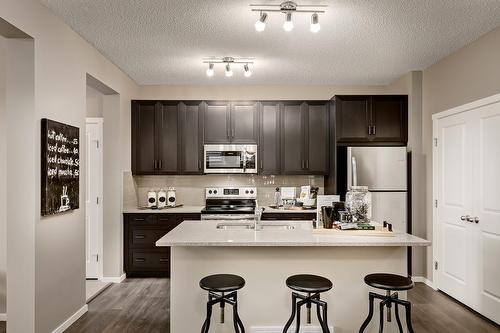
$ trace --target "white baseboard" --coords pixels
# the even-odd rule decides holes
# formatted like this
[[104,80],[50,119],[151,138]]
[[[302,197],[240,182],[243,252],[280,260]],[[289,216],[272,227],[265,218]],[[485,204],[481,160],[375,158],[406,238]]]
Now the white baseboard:
[[123,282],[126,278],[126,274],[122,274],[121,276],[117,277],[103,277],[99,280],[102,282],[113,283],[119,283]]
[[5,313],[0,313],[0,322],[6,322],[7,320],[7,314]]
[[412,280],[415,282],[418,282],[423,283],[435,290],[437,290],[437,288],[432,281],[426,278],[427,277],[417,276],[412,276]]
[[62,333],[68,328],[82,316],[88,311],[88,305],[86,304],[83,306],[58,327],[51,333]]
[[[255,327],[251,327],[250,329],[250,333],[282,333],[283,331],[283,326],[257,326]],[[301,333],[321,333],[323,332],[320,326],[301,325],[300,330]],[[295,326],[291,326],[288,331],[289,332],[295,332]],[[329,326],[330,332],[334,333],[334,330],[332,326]]]

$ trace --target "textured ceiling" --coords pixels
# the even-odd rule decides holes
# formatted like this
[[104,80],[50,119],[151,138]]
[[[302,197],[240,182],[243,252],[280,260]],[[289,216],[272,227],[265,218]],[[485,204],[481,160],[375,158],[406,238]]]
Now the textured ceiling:
[[[250,11],[249,5],[252,1],[227,0],[40,0],[139,84],[319,84],[386,84],[411,70],[423,69],[500,25],[500,0],[364,0],[304,1],[299,3],[316,3],[328,4],[327,13],[320,15],[321,31],[316,34],[310,32],[308,26],[310,19],[309,14],[298,14],[294,16],[295,29],[289,34],[282,29],[283,14],[270,12],[265,32],[257,33],[253,26],[259,14]],[[209,79],[205,74],[206,66],[200,62],[204,56],[227,56],[256,57],[252,78],[245,78],[238,67],[231,78],[225,78],[222,66],[216,67],[216,75]],[[253,3],[280,3],[262,0]]]

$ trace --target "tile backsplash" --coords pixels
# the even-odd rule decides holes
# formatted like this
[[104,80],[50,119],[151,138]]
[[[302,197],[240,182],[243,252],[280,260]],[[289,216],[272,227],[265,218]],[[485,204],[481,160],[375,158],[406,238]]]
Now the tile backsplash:
[[209,175],[177,176],[134,176],[129,172],[124,173],[124,207],[130,207],[145,206],[147,202],[147,191],[152,190],[166,189],[173,186],[176,190],[177,201],[179,204],[190,205],[203,206],[205,202],[204,192],[206,187],[217,186],[253,186],[257,187],[259,205],[266,205],[273,204],[275,188],[283,186],[292,186],[299,187],[303,185],[317,186],[321,195],[324,191],[324,176],[283,176],[239,175]]

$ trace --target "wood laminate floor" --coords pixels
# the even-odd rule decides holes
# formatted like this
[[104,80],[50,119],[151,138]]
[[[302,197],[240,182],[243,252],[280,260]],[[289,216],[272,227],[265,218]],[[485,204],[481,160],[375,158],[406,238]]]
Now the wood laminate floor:
[[[146,333],[169,333],[169,279],[127,279],[122,283],[111,286],[89,303],[89,311],[67,330],[66,333]],[[438,333],[496,333],[500,332],[499,326],[492,323],[446,295],[436,291],[419,282],[414,289],[409,292],[409,298],[413,305],[413,324],[415,332]],[[0,333],[5,333],[5,323],[0,323]]]

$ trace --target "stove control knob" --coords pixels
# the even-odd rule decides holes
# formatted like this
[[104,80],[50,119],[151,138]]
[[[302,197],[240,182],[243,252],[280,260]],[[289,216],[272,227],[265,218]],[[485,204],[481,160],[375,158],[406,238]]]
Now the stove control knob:
[[217,194],[217,190],[214,190],[213,193],[216,194]]
[[250,194],[254,194],[254,191],[252,190],[250,190]]
[[212,190],[209,190],[208,193],[211,194],[212,194]]
[[249,194],[249,191],[247,190],[245,190],[245,194]]

